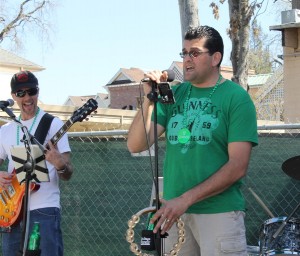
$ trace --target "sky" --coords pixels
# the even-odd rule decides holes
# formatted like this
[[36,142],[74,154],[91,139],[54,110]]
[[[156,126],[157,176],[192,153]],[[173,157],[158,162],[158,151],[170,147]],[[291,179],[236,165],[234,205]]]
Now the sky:
[[[153,0],[149,1],[137,0],[110,0],[106,1],[88,0],[84,1],[62,0],[52,14],[52,20],[54,32],[50,33],[51,45],[40,41],[35,33],[27,35],[25,43],[25,50],[16,54],[45,68],[43,71],[36,73],[40,88],[40,100],[46,104],[63,105],[69,96],[80,96],[93,95],[107,91],[103,88],[121,68],[140,68],[146,70],[161,70],[168,69],[174,61],[181,61],[179,54],[182,48],[181,39],[181,30],[178,0]],[[225,31],[229,26],[228,7],[227,3],[220,6],[220,20],[214,20],[209,4],[211,1],[199,0],[199,16],[200,24],[212,26],[219,31],[224,40],[225,50],[223,65],[230,65],[229,56],[231,47],[231,43]],[[268,18],[263,18],[261,24],[265,32],[269,32],[269,26],[279,24],[278,15],[274,14],[273,7],[268,5]]]

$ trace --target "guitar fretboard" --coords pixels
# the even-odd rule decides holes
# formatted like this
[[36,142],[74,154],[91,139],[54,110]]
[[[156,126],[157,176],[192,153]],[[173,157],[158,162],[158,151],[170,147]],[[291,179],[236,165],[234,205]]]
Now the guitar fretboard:
[[[51,139],[50,141],[51,141],[53,145],[56,145],[57,143],[61,138],[69,129],[73,124],[73,123],[71,119],[69,119],[59,130]],[[48,142],[46,145],[46,148],[49,148]]]

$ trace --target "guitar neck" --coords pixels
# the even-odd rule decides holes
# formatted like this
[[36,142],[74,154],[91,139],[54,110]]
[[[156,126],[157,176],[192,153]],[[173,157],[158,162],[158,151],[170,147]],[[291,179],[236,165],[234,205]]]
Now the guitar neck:
[[[61,138],[69,129],[73,124],[72,120],[70,118],[60,129],[50,140],[54,146],[55,145],[57,144],[57,143]],[[49,144],[47,142],[46,147],[47,148],[49,148]]]
[[[61,138],[69,129],[74,123],[80,121],[80,122],[86,118],[91,112],[96,110],[98,106],[97,101],[96,101],[93,99],[89,99],[84,105],[75,111],[74,112],[72,116],[60,129],[51,139],[50,141],[51,141],[53,145],[56,145],[57,143]],[[49,144],[46,144],[46,148],[49,149]]]

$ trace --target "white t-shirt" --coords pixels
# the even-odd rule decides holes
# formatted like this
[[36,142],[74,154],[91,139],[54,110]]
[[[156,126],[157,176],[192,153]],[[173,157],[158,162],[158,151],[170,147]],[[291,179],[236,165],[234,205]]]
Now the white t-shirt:
[[[46,164],[49,172],[50,182],[43,182],[39,183],[40,187],[37,191],[32,191],[30,198],[30,210],[49,207],[56,207],[60,208],[60,201],[59,178],[56,170],[54,166],[47,161],[46,160]],[[0,129],[0,159],[6,160],[7,156],[9,161],[8,170],[9,173],[13,172],[14,168],[14,164],[11,157],[11,146],[19,145],[23,145],[22,141],[17,142],[17,138],[22,139],[24,134],[21,128],[17,125],[15,121],[13,121],[4,125]],[[42,117],[45,113],[41,108],[34,123],[34,118],[24,121],[20,120],[20,122],[28,128],[30,134],[34,135],[35,132]],[[51,125],[46,137],[44,145],[53,137],[64,124],[59,118],[55,117],[52,121]],[[67,135],[65,133],[56,144],[60,153],[69,152],[71,151],[69,144]]]

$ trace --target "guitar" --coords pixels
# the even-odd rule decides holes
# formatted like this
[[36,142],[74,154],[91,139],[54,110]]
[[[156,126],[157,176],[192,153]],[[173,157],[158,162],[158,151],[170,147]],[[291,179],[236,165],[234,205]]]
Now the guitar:
[[[19,220],[20,214],[22,210],[23,199],[25,192],[25,184],[23,183],[19,184],[15,170],[14,173],[11,185],[9,185],[7,189],[0,189],[0,227],[2,230],[9,229],[15,222]],[[90,114],[97,109],[98,106],[97,101],[91,98],[81,107],[75,111],[74,111],[72,116],[59,130],[51,139],[50,141],[55,145],[69,129],[74,123],[83,121]],[[38,190],[39,185],[35,183],[30,183],[30,191]],[[50,145],[46,144],[45,148],[48,148]]]

